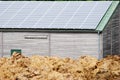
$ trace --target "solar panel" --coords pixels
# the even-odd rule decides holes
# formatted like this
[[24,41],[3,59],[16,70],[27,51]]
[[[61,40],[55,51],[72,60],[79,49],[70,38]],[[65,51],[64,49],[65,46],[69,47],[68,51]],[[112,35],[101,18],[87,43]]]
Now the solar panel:
[[[81,26],[81,29],[88,29],[88,28],[90,29],[92,28],[95,29],[99,22],[99,23],[103,16],[103,17],[106,11],[108,9],[109,6],[102,2],[101,3],[97,2],[97,4],[87,18],[86,21],[84,21],[83,25]],[[99,6],[101,6],[99,7]],[[101,3],[102,3],[102,4]]]
[[58,28],[75,29],[95,29],[102,18],[109,7],[111,5],[112,1],[76,1],[53,1],[16,1],[1,1],[0,4],[0,27],[3,28]]
[[[16,2],[16,3],[11,6],[13,6],[15,7],[11,9],[13,9],[13,13],[15,13],[8,19],[10,20],[6,21],[4,25],[3,24],[3,28],[5,26],[11,26],[9,27],[14,26],[18,27],[17,26],[17,23],[16,25],[12,25],[15,24],[17,22],[16,18],[14,23],[10,22],[15,19],[14,18],[17,14],[18,16],[18,14],[26,4],[26,3],[21,2],[23,3]],[[10,8],[9,10],[11,11]],[[8,13],[7,15],[9,15]]]
[[[82,1],[80,5],[79,2],[77,6],[74,2],[74,5],[76,9],[73,9],[74,11],[72,12],[74,12],[69,20],[65,23],[64,28],[67,26],[68,26],[68,24],[70,24],[71,21],[74,17],[78,11],[84,4]],[[69,29],[70,28],[73,28],[73,24],[72,26],[69,25]],[[77,7],[78,8],[76,8],[76,7]],[[75,27],[74,26],[74,28],[75,28]]]
[[[43,20],[46,19],[48,12],[52,9],[55,4],[55,2],[49,2],[47,6],[47,9],[44,10],[46,10],[39,20],[35,23],[34,27],[38,27],[38,29],[40,25],[42,27],[40,28],[45,28],[44,23],[45,22],[49,22],[50,19],[48,17],[47,20]],[[46,6],[45,3],[44,6]]]
[[[6,22],[7,19],[5,19],[9,17],[9,15],[4,14],[12,4],[12,2],[8,2],[8,3],[2,2],[0,3],[0,11],[2,12],[0,13],[0,26],[4,25],[4,24]],[[5,15],[5,16],[4,15]],[[6,16],[6,17],[5,17]]]
[[[44,17],[40,22],[35,25],[39,27],[39,25],[43,26],[45,28],[49,28],[47,27],[53,28],[49,26],[52,25],[61,12],[66,4],[65,3],[61,3],[57,4],[55,3],[53,6]],[[41,25],[41,23],[42,23],[42,24]]]

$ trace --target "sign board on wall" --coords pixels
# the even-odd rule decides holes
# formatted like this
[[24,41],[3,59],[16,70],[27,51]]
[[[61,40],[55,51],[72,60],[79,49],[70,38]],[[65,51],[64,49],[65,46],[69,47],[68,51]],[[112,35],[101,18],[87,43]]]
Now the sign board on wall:
[[22,54],[20,53],[22,53],[21,49],[11,49],[11,55],[15,52]]

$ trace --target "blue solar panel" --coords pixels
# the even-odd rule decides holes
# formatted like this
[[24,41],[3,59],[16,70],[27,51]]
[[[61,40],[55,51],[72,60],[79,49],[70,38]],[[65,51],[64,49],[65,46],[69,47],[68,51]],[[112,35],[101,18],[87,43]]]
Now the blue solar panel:
[[55,2],[51,1],[1,1],[0,4],[0,24],[1,28],[58,28],[75,29],[95,29],[102,18],[111,4],[113,2],[111,1],[75,1],[53,1]]

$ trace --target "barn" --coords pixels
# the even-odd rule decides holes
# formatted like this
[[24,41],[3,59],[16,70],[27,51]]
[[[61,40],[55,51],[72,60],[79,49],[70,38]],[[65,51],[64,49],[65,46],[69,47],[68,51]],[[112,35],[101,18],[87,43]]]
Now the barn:
[[120,54],[120,8],[119,1],[66,1],[6,1],[0,1],[0,56],[3,57],[9,56],[15,51],[19,52],[27,56],[32,55],[38,55],[51,56],[70,57],[75,58],[80,56],[83,55],[90,55],[99,58],[111,54]]

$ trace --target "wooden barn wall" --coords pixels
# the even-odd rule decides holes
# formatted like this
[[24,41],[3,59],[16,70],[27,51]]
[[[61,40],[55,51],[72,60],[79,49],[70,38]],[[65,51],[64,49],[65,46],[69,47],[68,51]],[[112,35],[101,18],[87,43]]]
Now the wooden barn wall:
[[0,57],[2,57],[2,32],[0,32]]
[[100,42],[98,46],[99,46],[99,50],[98,51],[99,55],[99,59],[103,58],[103,34],[100,34],[99,37],[100,41],[99,39]]
[[[39,55],[47,56],[51,55],[52,56],[69,57],[74,58],[84,55],[90,55],[98,58],[98,34],[94,33],[48,33],[32,32],[4,32],[3,35],[3,56],[10,56],[10,53],[11,49],[21,49],[23,54],[27,56],[36,54]],[[33,37],[37,39],[28,39],[24,38],[27,36],[27,38]],[[43,38],[39,38],[39,37],[43,37]],[[46,37],[48,38],[45,39],[45,37]]]
[[54,56],[67,57],[71,57],[76,58],[83,55],[90,55],[98,58],[98,35],[95,33],[80,33],[76,34],[72,33],[74,34],[70,33],[69,34],[65,33],[67,34],[63,33],[59,33],[57,34],[51,34],[51,55]]
[[49,53],[49,44],[48,46],[49,42],[49,37],[47,33],[42,33],[26,32],[4,32],[3,35],[3,50],[4,56],[10,56],[11,50],[12,49],[21,49],[24,56],[25,55],[27,56],[36,54],[37,55],[42,55],[47,56]]
[[118,6],[118,7],[111,18],[103,32],[103,56],[105,57],[107,55],[111,55],[120,54],[120,6]]

